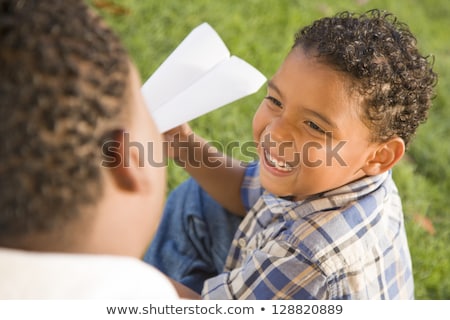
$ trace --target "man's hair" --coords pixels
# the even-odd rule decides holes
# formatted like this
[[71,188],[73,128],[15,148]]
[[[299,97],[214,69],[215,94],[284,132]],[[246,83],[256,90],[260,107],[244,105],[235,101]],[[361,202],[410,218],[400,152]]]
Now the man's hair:
[[126,52],[118,38],[81,0],[0,0],[0,209],[0,238],[6,239],[30,234],[55,230],[78,216],[82,207],[94,205],[102,197],[101,146],[106,134],[127,120],[124,110],[128,93],[130,63]]
[[420,54],[416,46],[416,39],[407,26],[390,13],[378,10],[372,10],[360,15],[347,12],[341,12],[333,17],[323,18],[300,30],[295,37],[294,47],[300,46],[318,58],[322,62],[341,72],[350,76],[351,84],[363,97],[362,119],[371,130],[373,141],[386,141],[395,136],[401,137],[407,146],[414,135],[418,126],[426,120],[434,93],[433,89],[437,82],[437,76],[432,69],[432,63],[429,58]]

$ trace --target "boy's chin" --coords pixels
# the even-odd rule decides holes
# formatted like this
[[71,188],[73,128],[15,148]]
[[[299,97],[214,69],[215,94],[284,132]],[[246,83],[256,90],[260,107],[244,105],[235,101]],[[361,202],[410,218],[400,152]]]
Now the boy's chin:
[[264,189],[268,192],[280,198],[291,201],[294,201],[295,197],[296,196],[291,193],[283,191],[278,188],[274,186],[268,185],[266,185],[262,182],[261,184]]

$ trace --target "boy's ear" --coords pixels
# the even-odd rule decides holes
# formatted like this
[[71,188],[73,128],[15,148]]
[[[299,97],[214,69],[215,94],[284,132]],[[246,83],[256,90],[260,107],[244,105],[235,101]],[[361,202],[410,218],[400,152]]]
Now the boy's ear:
[[362,169],[365,173],[367,175],[371,176],[383,173],[387,171],[393,167],[403,156],[405,152],[405,145],[403,140],[399,137],[395,137],[379,145],[375,151],[367,161],[365,165]]
[[109,160],[103,160],[104,166],[108,168],[108,172],[118,188],[127,192],[135,192],[140,190],[143,186],[142,177],[146,175],[141,174],[140,166],[142,166],[142,155],[138,154],[144,150],[136,146],[130,147],[129,134],[123,130],[115,130],[109,135],[108,140],[102,147],[103,156]]

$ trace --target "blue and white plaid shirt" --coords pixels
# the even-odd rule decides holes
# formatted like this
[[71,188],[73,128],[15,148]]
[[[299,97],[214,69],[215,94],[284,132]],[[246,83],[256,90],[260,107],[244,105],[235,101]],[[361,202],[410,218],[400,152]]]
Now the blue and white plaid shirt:
[[206,281],[202,293],[204,299],[414,299],[414,288],[411,260],[404,225],[401,201],[390,173],[365,178],[307,200],[294,202],[274,196],[261,188],[259,181],[259,164],[255,163],[248,166],[242,188],[242,197],[249,211],[237,230],[226,261],[224,273]]

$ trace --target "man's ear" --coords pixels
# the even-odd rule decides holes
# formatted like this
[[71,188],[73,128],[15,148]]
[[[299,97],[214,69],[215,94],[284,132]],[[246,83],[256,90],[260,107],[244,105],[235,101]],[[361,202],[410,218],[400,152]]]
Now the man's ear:
[[131,192],[139,191],[142,186],[140,166],[143,165],[142,160],[143,154],[139,154],[144,150],[135,144],[137,143],[130,143],[129,133],[122,130],[114,130],[108,135],[108,139],[102,144],[102,153],[104,158],[102,162],[102,166],[107,168],[107,171],[118,188],[124,191]]
[[405,152],[405,144],[403,140],[399,137],[395,137],[379,145],[371,156],[367,161],[365,165],[362,169],[367,175],[371,176],[383,173],[387,171],[393,167],[403,156]]

